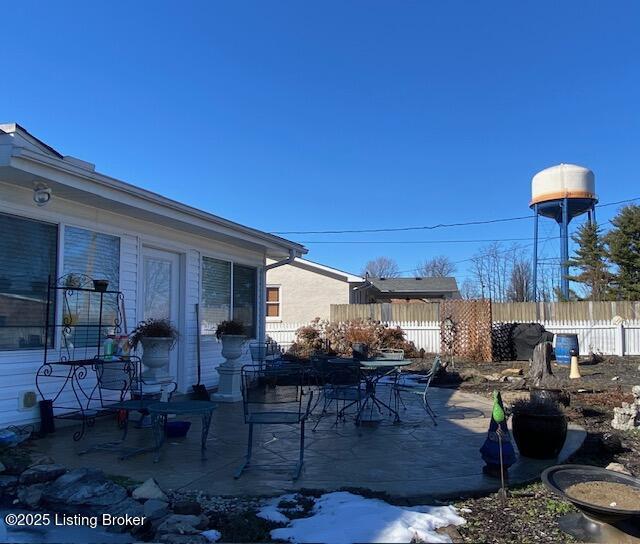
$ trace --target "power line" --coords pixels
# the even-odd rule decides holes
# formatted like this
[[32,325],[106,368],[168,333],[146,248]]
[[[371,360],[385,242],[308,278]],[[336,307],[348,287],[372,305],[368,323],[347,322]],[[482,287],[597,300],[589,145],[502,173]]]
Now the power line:
[[526,237],[524,238],[512,238],[490,239],[473,239],[441,240],[415,240],[411,241],[395,240],[390,241],[380,240],[364,240],[332,241],[328,240],[312,241],[299,241],[303,244],[444,244],[463,243],[496,242],[523,241],[528,241],[533,240],[533,237]]
[[627,199],[615,202],[608,203],[604,204],[599,204],[595,206],[598,207],[598,208],[612,206],[635,201],[640,200],[640,196],[635,198]]
[[283,235],[282,234],[334,234],[357,233],[397,232],[402,231],[432,230],[442,228],[477,225],[497,223],[513,221],[527,219],[531,219],[531,215],[517,217],[487,220],[474,221],[458,223],[439,224],[428,226],[400,227],[394,228],[360,229],[334,230],[310,231],[275,231],[271,234]]
[[[515,251],[526,249],[535,245],[534,241],[533,243],[504,249],[505,250],[496,251],[495,255],[501,255],[509,253]],[[478,256],[474,256],[472,257],[456,261],[452,263],[456,265],[472,261],[478,258]],[[552,236],[538,241],[541,242],[546,242],[550,240],[556,239],[560,239],[560,236]],[[409,270],[399,271],[396,273],[401,274],[415,272],[415,268]]]
[[[328,230],[302,231],[273,231],[272,234],[280,235],[305,234],[332,234],[365,233],[397,232],[406,231],[431,230],[446,228],[482,225],[532,219],[534,215],[530,215],[505,218],[486,220],[478,220],[455,223],[443,223],[427,226],[398,227],[390,228],[358,229]],[[617,205],[640,200],[640,197],[637,197],[609,203],[595,205],[599,208]]]

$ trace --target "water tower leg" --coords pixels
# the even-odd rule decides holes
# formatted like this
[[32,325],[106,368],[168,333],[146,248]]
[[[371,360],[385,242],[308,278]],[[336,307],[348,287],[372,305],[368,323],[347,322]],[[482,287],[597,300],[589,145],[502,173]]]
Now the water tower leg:
[[595,204],[594,204],[590,212],[591,221],[595,224],[597,223],[596,219]]
[[538,204],[534,204],[534,238],[533,259],[532,284],[533,282],[532,291],[532,297],[534,302],[537,302],[537,279],[538,257]]
[[568,205],[568,199],[564,197],[562,204],[561,242],[561,290],[564,300],[569,300],[569,281],[568,276],[569,272],[568,263],[569,258],[568,243],[568,226],[569,222]]

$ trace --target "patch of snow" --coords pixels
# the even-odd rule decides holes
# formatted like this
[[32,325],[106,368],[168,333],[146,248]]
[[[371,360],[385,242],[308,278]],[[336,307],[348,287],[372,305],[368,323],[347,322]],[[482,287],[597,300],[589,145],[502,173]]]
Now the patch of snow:
[[447,535],[437,533],[436,529],[450,525],[462,525],[465,521],[452,506],[421,506],[409,508],[398,507],[377,499],[369,499],[346,492],[335,492],[322,495],[316,502],[310,517],[292,520],[287,527],[271,530],[271,537],[295,543],[318,543],[349,544],[361,542],[376,543],[408,543],[412,541],[431,542],[452,542]]
[[268,505],[264,507],[255,515],[266,520],[278,523],[288,523],[290,519],[279,511],[276,505]]
[[296,495],[294,494],[287,494],[267,501],[263,507],[257,512],[257,516],[266,520],[278,523],[287,523],[291,520],[284,514],[283,514],[278,506],[282,501],[295,501]]
[[201,535],[204,537],[210,542],[217,542],[221,537],[222,536],[220,532],[216,530],[213,529],[202,532]]

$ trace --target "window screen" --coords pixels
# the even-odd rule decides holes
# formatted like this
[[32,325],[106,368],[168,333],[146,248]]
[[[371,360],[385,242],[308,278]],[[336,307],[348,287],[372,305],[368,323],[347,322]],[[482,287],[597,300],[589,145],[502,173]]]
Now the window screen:
[[247,329],[246,333],[249,338],[256,338],[256,317],[257,295],[257,268],[234,264],[233,283],[233,313],[234,319],[243,323]]
[[[12,350],[44,347],[45,335],[47,287],[49,277],[56,278],[57,226],[5,214],[0,214],[0,301],[0,350]],[[50,323],[53,323],[55,312],[54,303],[50,309]],[[52,345],[53,334],[50,328],[49,345]]]
[[[66,227],[64,238],[64,274],[83,274],[93,279],[105,279],[109,282],[108,291],[119,291],[120,247],[120,239],[114,236],[74,227]],[[72,342],[75,347],[100,345],[102,338],[113,328],[118,309],[118,302],[116,293],[106,293],[103,298],[102,323],[105,327],[100,331],[96,328],[99,322],[100,314],[99,294],[94,293],[77,293],[77,303],[70,305],[75,315],[70,316],[75,325]],[[102,337],[96,336],[101,332]]]
[[200,317],[201,321],[201,334],[214,334],[218,324],[223,321],[230,319],[231,305],[231,263],[229,262],[207,257],[203,257],[202,266],[202,294],[201,313]]

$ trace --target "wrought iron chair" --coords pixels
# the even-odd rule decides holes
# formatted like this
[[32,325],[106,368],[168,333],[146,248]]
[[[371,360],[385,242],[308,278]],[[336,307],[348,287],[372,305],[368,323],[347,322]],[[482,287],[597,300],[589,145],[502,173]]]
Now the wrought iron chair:
[[[305,423],[308,418],[313,397],[313,390],[305,395],[304,388],[304,370],[301,366],[288,363],[285,367],[263,368],[258,365],[247,365],[242,368],[242,386],[244,421],[249,425],[247,451],[245,461],[235,474],[236,479],[240,477],[244,471],[250,468],[259,468],[275,470],[280,470],[284,468],[294,468],[292,477],[295,482],[299,477],[304,463],[305,431]],[[300,425],[300,436],[298,461],[291,467],[284,465],[257,465],[251,463],[253,451],[253,433],[255,425]],[[307,400],[303,402],[305,396],[309,396]]]
[[274,365],[272,364],[280,358],[280,353],[276,344],[272,342],[254,342],[249,345],[249,347],[253,365],[266,368]]
[[[147,413],[147,407],[157,401],[164,396],[168,402],[178,386],[176,382],[169,382],[149,384],[143,379],[141,370],[142,364],[138,356],[109,363],[96,364],[95,368],[96,376],[96,384],[101,412],[112,412],[118,414],[118,423],[123,432],[120,440],[94,445],[80,452],[81,455],[97,451],[119,451],[121,460],[153,449],[152,447],[125,451],[120,448],[127,438],[129,427],[129,416],[131,412],[139,412],[142,420]],[[151,395],[145,387],[149,385],[157,386],[157,393]]]
[[362,381],[360,373],[360,366],[357,362],[352,365],[346,364],[332,368],[323,376],[323,384],[320,389],[320,393],[322,397],[322,410],[312,430],[315,432],[322,418],[326,415],[331,404],[335,404],[335,418],[334,427],[340,420],[344,420],[347,410],[355,405],[359,414],[364,396],[364,391],[362,387]]
[[391,390],[390,395],[392,395],[396,411],[398,411],[401,404],[406,411],[407,407],[402,398],[402,393],[409,393],[421,396],[421,402],[425,411],[431,418],[435,426],[437,426],[437,414],[430,406],[427,395],[432,380],[439,371],[441,367],[441,358],[436,354],[431,368],[427,374],[423,377],[424,381],[424,387],[407,384],[405,375],[399,372],[395,381],[391,386]]

